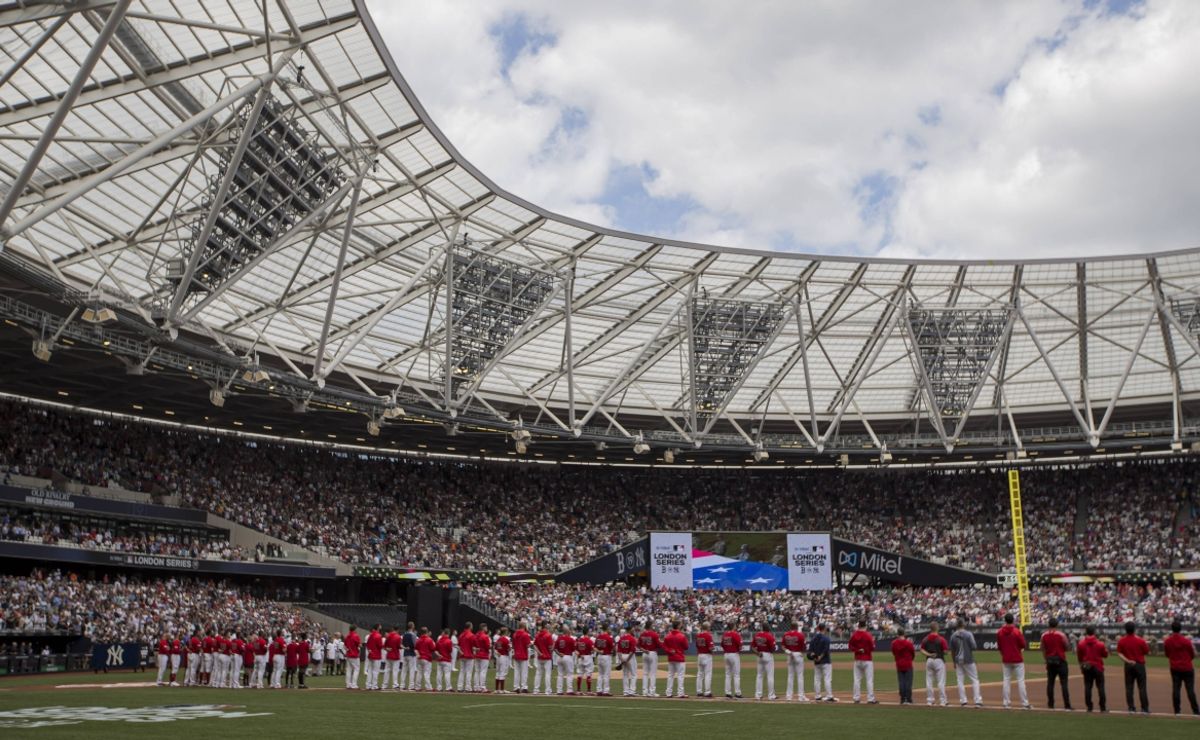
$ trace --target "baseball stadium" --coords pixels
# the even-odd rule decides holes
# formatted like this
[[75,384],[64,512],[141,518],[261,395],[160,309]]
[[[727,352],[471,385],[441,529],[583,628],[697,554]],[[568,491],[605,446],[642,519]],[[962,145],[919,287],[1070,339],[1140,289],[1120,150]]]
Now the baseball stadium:
[[[635,230],[619,218],[569,216],[507,191],[467,158],[409,85],[445,60],[400,53],[391,34],[412,4],[359,0],[0,0],[0,734],[10,738],[365,736],[394,731],[421,737],[937,737],[943,735],[1200,737],[1194,663],[1200,622],[1200,250],[1190,242],[1061,256],[998,250],[955,259],[779,245],[728,247]],[[1135,2],[1122,24],[1150,24],[1165,4]],[[1071,29],[1107,15],[1106,3],[1081,3]],[[1048,56],[1072,42],[1056,37],[1038,47]],[[434,14],[471,5],[429,3]]]

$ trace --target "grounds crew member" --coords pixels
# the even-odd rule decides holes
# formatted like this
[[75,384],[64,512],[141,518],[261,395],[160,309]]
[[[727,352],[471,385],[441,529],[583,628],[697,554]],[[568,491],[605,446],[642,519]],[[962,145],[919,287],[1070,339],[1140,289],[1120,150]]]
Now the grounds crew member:
[[1083,677],[1086,709],[1089,713],[1093,711],[1093,702],[1092,698],[1093,686],[1097,689],[1100,712],[1108,712],[1107,707],[1104,672],[1104,659],[1110,654],[1104,642],[1095,636],[1096,628],[1090,625],[1085,629],[1085,637],[1079,641],[1076,650],[1077,657]]
[[1068,648],[1068,642],[1064,634],[1057,629],[1058,619],[1052,616],[1049,621],[1049,629],[1042,634],[1040,644],[1046,662],[1047,678],[1047,704],[1050,709],[1055,708],[1054,693],[1055,678],[1060,683],[1064,709],[1071,710],[1068,682],[1069,671],[1066,656]]

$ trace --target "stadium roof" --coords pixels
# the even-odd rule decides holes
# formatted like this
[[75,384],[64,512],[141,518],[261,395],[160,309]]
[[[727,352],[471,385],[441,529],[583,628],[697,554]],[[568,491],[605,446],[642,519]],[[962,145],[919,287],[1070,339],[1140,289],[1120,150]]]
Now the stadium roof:
[[[455,151],[404,81],[360,0],[234,1],[0,2],[0,197],[0,244],[5,272],[42,287],[77,325],[85,310],[111,307],[160,347],[181,339],[242,364],[309,381],[308,398],[334,386],[385,426],[403,419],[382,417],[388,405],[400,401],[407,416],[464,420],[508,430],[517,418],[540,439],[645,440],[655,449],[696,446],[881,452],[881,448],[939,451],[967,443],[1012,451],[1050,437],[1111,445],[1141,433],[1183,442],[1197,433],[1188,408],[1200,398],[1200,345],[1197,341],[1200,249],[1093,259],[950,261],[869,259],[734,249],[619,232],[556,215],[499,188]],[[5,316],[54,346],[55,332],[10,301]],[[217,374],[199,379],[234,392],[250,380]]]

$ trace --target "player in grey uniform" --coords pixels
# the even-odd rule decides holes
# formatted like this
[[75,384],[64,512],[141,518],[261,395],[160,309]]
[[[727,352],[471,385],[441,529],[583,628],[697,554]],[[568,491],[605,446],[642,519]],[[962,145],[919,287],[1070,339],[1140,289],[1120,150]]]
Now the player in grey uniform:
[[973,634],[966,630],[963,620],[959,618],[956,622],[956,629],[950,640],[951,654],[955,667],[956,679],[961,706],[967,706],[967,697],[964,679],[969,678],[972,684],[974,704],[978,707],[983,707],[977,668],[973,652],[978,648]]

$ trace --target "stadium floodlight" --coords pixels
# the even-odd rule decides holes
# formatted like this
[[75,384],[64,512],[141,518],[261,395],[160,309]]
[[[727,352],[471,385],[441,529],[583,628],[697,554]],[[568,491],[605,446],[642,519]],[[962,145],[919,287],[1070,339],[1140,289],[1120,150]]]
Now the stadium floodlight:
[[210,403],[217,408],[223,408],[226,398],[225,394],[222,390],[213,388],[215,389],[210,390],[209,397]]
[[517,454],[526,454],[527,450],[527,444],[523,441],[516,441],[514,444],[514,448]]
[[513,424],[513,429],[510,433],[513,440],[517,442],[523,442],[527,441],[531,438],[531,434],[528,430],[524,429],[522,420],[518,419]]
[[393,402],[384,409],[382,413],[382,418],[391,420],[399,418],[405,415],[406,413],[404,409]]
[[758,445],[754,450],[752,456],[755,462],[763,462],[769,459],[770,456],[767,450],[760,445]]
[[45,340],[34,340],[32,347],[32,353],[37,359],[43,362],[49,362],[52,355],[51,344]]
[[885,448],[881,450],[879,458],[881,464],[886,464],[891,463],[893,459],[893,455]]
[[1171,443],[1170,448],[1173,452],[1182,452],[1183,448],[1182,442],[1177,440]]
[[381,430],[381,426],[379,422],[374,419],[369,419],[366,426],[369,435],[375,437],[380,436]]
[[675,450],[668,447],[663,453],[663,459],[664,463],[669,464],[673,464],[675,460]]
[[111,308],[98,306],[90,306],[83,311],[81,315],[81,320],[87,323],[96,324],[105,324],[117,321],[117,315]]
[[644,441],[643,437],[639,434],[635,439],[633,446],[634,453],[639,454],[645,454],[651,449],[649,444]]

